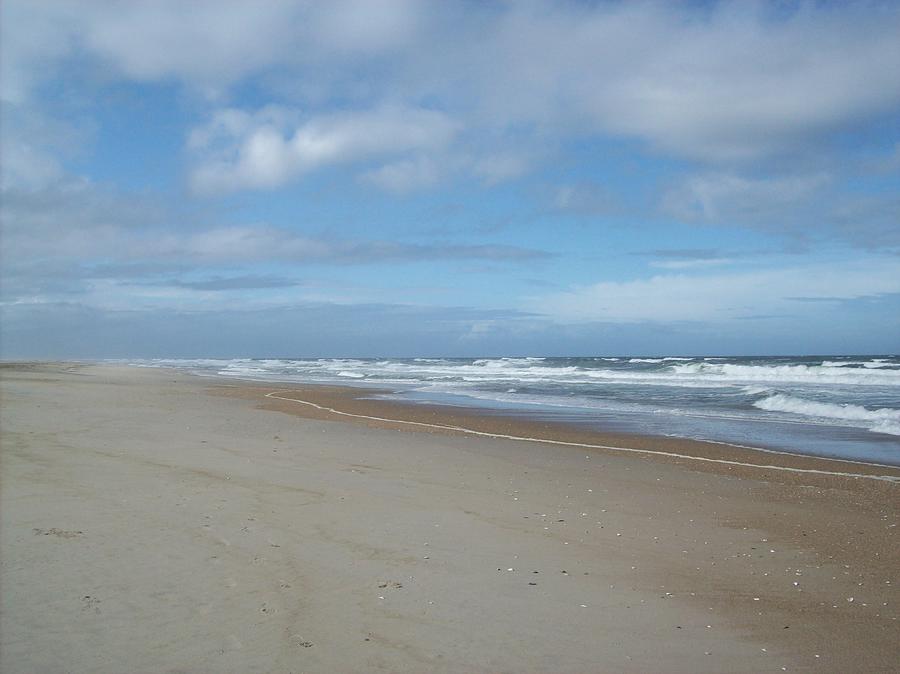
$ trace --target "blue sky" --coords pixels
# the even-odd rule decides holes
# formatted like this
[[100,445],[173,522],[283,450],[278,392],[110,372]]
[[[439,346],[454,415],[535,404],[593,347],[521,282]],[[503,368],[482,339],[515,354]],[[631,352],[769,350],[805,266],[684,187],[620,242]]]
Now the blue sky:
[[34,2],[8,0],[0,5],[2,224],[0,279],[3,358],[138,357],[889,353],[900,343],[900,2],[434,2],[409,0]]

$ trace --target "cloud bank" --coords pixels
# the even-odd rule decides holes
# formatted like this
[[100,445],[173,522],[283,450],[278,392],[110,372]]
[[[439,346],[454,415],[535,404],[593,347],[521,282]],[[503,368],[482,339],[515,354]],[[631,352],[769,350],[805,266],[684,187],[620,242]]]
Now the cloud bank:
[[[200,160],[192,178],[199,189],[217,190],[271,187],[329,162],[359,160],[384,151],[427,150],[461,161],[471,175],[515,147],[515,129],[530,128],[542,142],[601,135],[634,138],[652,151],[713,164],[738,164],[814,151],[823,138],[861,120],[890,114],[900,102],[900,68],[886,66],[900,62],[900,9],[891,4],[864,2],[822,7],[722,1],[705,6],[651,2],[594,4],[533,2],[504,5],[415,2],[367,3],[360,0],[325,3],[286,0],[258,3],[197,1],[187,13],[173,0],[136,0],[126,3],[4,2],[3,99],[24,102],[34,93],[40,73],[52,73],[65,58],[80,57],[110,78],[151,82],[177,82],[216,101],[252,77],[269,85],[272,95],[296,102],[285,115],[299,120],[293,125],[274,125],[270,108],[214,108],[207,124],[191,135],[195,146],[203,135],[220,134],[220,151]],[[332,106],[339,100],[344,113],[324,116],[310,112]],[[492,175],[522,171],[508,166]]]

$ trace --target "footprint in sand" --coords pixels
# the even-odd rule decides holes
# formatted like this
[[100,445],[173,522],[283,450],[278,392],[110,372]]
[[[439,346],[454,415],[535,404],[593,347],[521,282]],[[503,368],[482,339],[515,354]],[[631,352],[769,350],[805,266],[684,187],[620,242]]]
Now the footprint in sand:
[[399,589],[403,587],[402,583],[394,581],[383,581],[378,584],[379,589],[391,588],[394,589]]
[[75,538],[83,535],[83,531],[69,531],[56,528],[47,529],[33,528],[34,535],[53,536],[60,538]]
[[88,611],[93,610],[95,614],[100,614],[100,599],[87,595],[83,596],[81,601],[82,605],[82,611]]

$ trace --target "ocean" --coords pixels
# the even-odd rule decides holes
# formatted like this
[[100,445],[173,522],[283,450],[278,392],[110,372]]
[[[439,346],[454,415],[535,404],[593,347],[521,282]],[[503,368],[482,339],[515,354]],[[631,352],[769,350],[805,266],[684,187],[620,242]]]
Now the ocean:
[[273,382],[338,384],[390,390],[388,394],[372,391],[375,397],[489,409],[605,430],[721,441],[765,449],[900,465],[900,357],[888,355],[868,356],[764,357],[579,357],[359,359],[167,359],[127,361],[135,365],[178,368],[197,374]]

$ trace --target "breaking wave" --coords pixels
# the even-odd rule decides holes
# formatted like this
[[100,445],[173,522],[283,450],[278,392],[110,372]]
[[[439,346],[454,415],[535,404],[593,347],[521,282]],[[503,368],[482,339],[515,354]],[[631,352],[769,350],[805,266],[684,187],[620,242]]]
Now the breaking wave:
[[813,418],[857,422],[864,422],[865,427],[872,431],[894,435],[900,435],[900,409],[885,408],[871,409],[858,405],[829,403],[804,399],[782,394],[775,394],[754,402],[754,406],[765,411],[782,412]]
[[751,365],[706,362],[671,366],[674,375],[689,378],[706,377],[713,381],[752,382],[813,384],[838,384],[899,386],[900,382],[900,369],[859,368],[854,366],[842,367],[819,365],[793,364],[781,365]]

